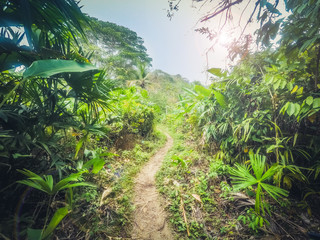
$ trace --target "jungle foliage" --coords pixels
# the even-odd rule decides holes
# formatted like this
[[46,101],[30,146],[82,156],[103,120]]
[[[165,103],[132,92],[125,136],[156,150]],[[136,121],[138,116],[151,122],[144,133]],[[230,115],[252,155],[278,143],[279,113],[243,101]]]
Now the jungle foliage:
[[[228,70],[213,68],[207,70],[213,75],[211,84],[208,88],[198,85],[186,91],[179,104],[178,117],[184,121],[203,144],[204,149],[216,159],[221,160],[228,166],[227,176],[234,191],[245,190],[248,195],[255,198],[254,202],[243,206],[253,209],[238,218],[240,222],[248,225],[254,231],[264,230],[277,236],[288,232],[275,228],[282,220],[275,212],[285,205],[289,208],[295,207],[308,213],[309,217],[317,222],[320,210],[317,203],[319,199],[320,115],[320,98],[319,71],[320,53],[319,30],[319,13],[320,1],[284,1],[288,16],[281,18],[278,6],[279,1],[257,1],[249,21],[255,15],[262,26],[256,32],[258,42],[261,46],[260,51],[251,53],[246,41],[244,46],[234,49],[233,55],[239,55],[239,62]],[[203,18],[203,22],[222,13],[229,14],[232,6],[243,1],[221,1],[214,12]],[[301,228],[289,221],[284,223],[299,231],[301,238],[308,238],[306,232],[311,229],[306,220]],[[276,36],[281,37],[277,45],[271,45]],[[171,4],[171,10],[175,12],[175,5]],[[184,180],[190,177],[181,175]],[[320,231],[317,227],[312,231]]]
[[129,29],[110,22],[105,22],[92,17],[88,17],[90,21],[90,26],[85,27],[86,35],[88,42],[83,42],[83,47],[89,51],[92,51],[92,62],[96,65],[105,68],[110,78],[115,79],[123,83],[127,80],[139,79],[145,77],[147,68],[151,66],[152,59],[148,55],[142,38],[138,36],[135,32]]
[[[0,139],[1,225],[0,230],[1,238],[14,239],[22,238],[35,239],[48,239],[54,234],[61,236],[79,239],[89,233],[96,238],[105,238],[104,232],[109,231],[114,226],[120,227],[126,220],[124,216],[130,211],[129,204],[119,210],[119,205],[128,200],[129,193],[122,194],[122,188],[129,192],[131,186],[126,179],[134,174],[140,166],[158,146],[150,141],[157,142],[163,138],[154,132],[154,120],[157,109],[150,101],[147,92],[137,87],[123,89],[117,79],[129,80],[134,79],[138,69],[137,64],[150,65],[151,60],[148,56],[142,40],[136,33],[123,27],[89,18],[82,13],[77,2],[72,0],[56,1],[0,1]],[[99,58],[87,47],[95,37],[109,53]],[[111,218],[107,218],[103,225],[110,226],[108,230],[93,227],[98,223],[99,214],[110,214]],[[129,156],[116,154],[117,149],[124,149],[135,158],[136,164],[129,164],[122,161]],[[108,204],[101,203],[109,194],[112,198]],[[56,232],[64,220],[64,230]],[[91,221],[86,225],[84,219],[89,217]],[[92,62],[97,63],[103,69],[98,69]],[[107,182],[111,190],[105,191]],[[123,182],[127,182],[127,187],[122,186]],[[109,180],[102,183],[101,179]],[[112,234],[118,234],[115,229]]]
[[[213,75],[210,87],[189,84],[180,76],[171,76],[161,71],[147,73],[151,62],[141,39],[135,32],[120,26],[85,16],[76,1],[70,0],[41,1],[37,0],[22,1],[9,0],[0,2],[0,189],[1,196],[0,213],[0,237],[7,239],[48,239],[54,236],[69,239],[103,239],[115,237],[130,237],[128,225],[133,208],[131,204],[133,177],[142,165],[166,139],[154,129],[155,121],[160,118],[159,113],[167,113],[166,118],[160,117],[170,127],[176,142],[158,176],[159,189],[167,198],[172,224],[181,237],[195,239],[242,237],[247,240],[253,234],[272,234],[277,237],[293,237],[284,229],[289,229],[300,238],[307,238],[306,231],[320,231],[319,225],[309,224],[319,220],[320,138],[320,99],[319,86],[320,48],[319,27],[320,1],[284,0],[288,16],[282,18],[277,1],[257,1],[249,21],[255,16],[261,25],[256,34],[262,51],[251,53],[248,40],[241,46],[235,44],[230,56],[241,61],[228,70],[213,68],[207,70]],[[226,11],[228,18],[231,8],[242,1],[223,1],[219,2],[214,12],[201,20],[206,21]],[[277,45],[271,46],[278,33],[281,40]],[[177,6],[171,3],[171,11],[178,10]],[[169,106],[179,100],[177,107]]]

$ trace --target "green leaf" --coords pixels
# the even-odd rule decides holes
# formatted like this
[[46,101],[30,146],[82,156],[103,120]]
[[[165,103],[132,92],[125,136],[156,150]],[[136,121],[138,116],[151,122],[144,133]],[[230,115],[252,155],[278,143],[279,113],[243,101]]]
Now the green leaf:
[[90,64],[86,63],[80,63],[70,60],[58,60],[52,59],[54,60],[44,60],[34,61],[28,69],[23,73],[23,77],[26,78],[35,76],[42,77],[49,77],[56,74],[62,73],[83,72],[92,70],[96,70],[98,69],[94,66]]
[[260,217],[260,227],[264,227],[263,226],[264,221],[262,217]]
[[315,98],[313,102],[313,108],[319,108],[320,106],[320,98]]
[[261,179],[261,181],[263,181],[269,178],[274,175],[277,170],[276,166],[273,166],[269,168],[263,175]]
[[295,133],[293,142],[293,146],[295,146],[297,140],[298,134],[299,133]]
[[208,89],[200,85],[195,85],[194,88],[195,92],[197,92],[197,93],[202,95],[206,97],[209,97],[211,95],[211,91]]
[[83,143],[87,141],[88,134],[87,134],[83,136],[79,141],[76,146],[75,150],[75,154],[74,158],[76,159],[80,150],[83,145]]
[[212,74],[220,78],[225,77],[226,77],[227,74],[226,71],[222,71],[221,68],[210,68],[212,69],[208,69],[207,71]]
[[290,82],[288,82],[287,84],[287,88],[290,92],[293,88],[293,84]]
[[62,190],[68,188],[78,187],[80,186],[84,186],[96,188],[98,186],[92,183],[86,182],[77,182],[79,183],[74,183],[65,185],[59,189]]
[[222,93],[216,90],[212,89],[212,91],[215,96],[217,100],[217,101],[221,107],[225,108],[227,105],[225,97]]
[[284,79],[283,81],[281,81],[280,85],[280,89],[284,89],[286,87],[287,83]]
[[60,191],[62,189],[66,188],[65,186],[71,182],[79,181],[79,180],[84,172],[87,172],[87,170],[86,170],[76,173],[71,174],[67,177],[59,181],[54,187],[53,191],[56,192]]
[[63,208],[58,209],[54,214],[49,224],[46,228],[43,233],[42,239],[44,239],[50,235],[55,229],[57,226],[68,213],[68,209],[67,207],[63,207]]
[[315,36],[314,38],[306,40],[302,46],[303,47],[300,47],[299,51],[302,52],[303,52],[308,49],[308,48],[313,46],[314,43],[318,40],[318,36]]
[[41,180],[42,178],[38,175],[29,170],[25,169],[22,170],[18,169],[16,170],[21,173],[30,178],[33,178]]
[[280,188],[279,187],[264,183],[261,183],[261,185],[266,192],[274,199],[279,203],[278,198],[283,197],[287,197],[288,195],[288,191],[285,190]]
[[288,105],[287,112],[289,116],[292,116],[295,112],[296,111],[295,104],[290,102]]
[[287,196],[288,192],[278,187],[264,183],[263,181],[266,181],[274,175],[278,169],[275,165],[271,166],[265,173],[266,167],[265,161],[267,156],[262,155],[250,153],[250,164],[255,176],[252,175],[250,166],[242,165],[235,163],[235,167],[231,167],[229,171],[232,179],[233,179],[234,189],[237,190],[243,189],[253,185],[257,184],[256,195],[255,210],[259,215],[261,210],[264,214],[264,203],[263,205],[264,197],[264,193],[263,189],[273,198],[278,201],[278,197]]
[[313,102],[313,97],[312,96],[308,96],[306,99],[306,103],[309,105],[311,105]]
[[281,80],[278,80],[278,81],[274,83],[273,87],[276,91],[279,87],[281,82]]
[[27,231],[27,239],[30,240],[41,240],[42,229],[34,229],[28,228]]
[[281,108],[280,113],[286,114],[285,113],[287,110],[289,106],[290,102],[288,102]]
[[[45,174],[44,179],[40,176],[26,169],[22,170],[16,170],[19,172],[27,176],[28,178],[28,180],[21,180],[16,182],[22,184],[23,184],[34,188],[39,190],[45,192],[50,195],[54,193],[52,193],[52,189],[50,186],[52,180],[52,184],[53,182],[51,175],[50,177],[46,175]],[[51,180],[50,179],[51,176]]]
[[18,153],[14,153],[16,154],[12,154],[12,157],[15,159],[22,157],[32,157],[32,155],[22,155]]
[[294,115],[297,116],[298,116],[298,115],[300,111],[300,105],[297,103],[294,104],[295,110]]
[[250,156],[250,161],[252,166],[253,172],[254,170],[255,175],[258,180],[261,179],[263,172],[265,168],[265,160],[266,158],[267,157],[256,154],[250,153],[249,158]]
[[177,165],[179,165],[180,164],[182,168],[188,167],[187,166],[187,164],[183,159],[176,155],[174,155],[171,157],[172,161],[173,159],[172,164]]
[[235,180],[234,182],[233,180],[234,188],[237,189],[244,189],[248,187],[257,183],[258,182],[256,178],[255,177],[251,175],[250,170],[247,166],[236,163],[235,166],[237,168],[231,168],[230,170],[231,178]]
[[92,173],[96,174],[97,173],[102,169],[105,164],[105,162],[103,158],[97,157],[98,158],[94,158],[85,163],[83,167],[88,169],[92,167]]
[[52,175],[45,175],[44,178],[50,190],[50,193],[52,191],[53,187],[53,179]]

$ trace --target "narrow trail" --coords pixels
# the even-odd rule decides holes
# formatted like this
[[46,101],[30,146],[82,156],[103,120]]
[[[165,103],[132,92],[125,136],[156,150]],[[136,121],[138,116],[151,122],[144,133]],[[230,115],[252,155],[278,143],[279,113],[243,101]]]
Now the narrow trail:
[[132,234],[132,239],[165,240],[163,239],[170,240],[174,238],[169,227],[167,223],[165,211],[164,210],[160,203],[160,196],[156,188],[155,183],[155,177],[156,173],[160,168],[163,160],[168,151],[173,145],[173,139],[166,133],[167,139],[165,146],[158,151],[142,169],[135,180],[135,192],[134,203],[135,207],[134,216],[134,224]]

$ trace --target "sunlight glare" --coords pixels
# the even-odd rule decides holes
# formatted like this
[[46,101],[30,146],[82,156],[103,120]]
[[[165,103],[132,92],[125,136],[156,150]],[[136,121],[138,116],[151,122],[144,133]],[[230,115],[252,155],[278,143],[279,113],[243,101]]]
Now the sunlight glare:
[[218,32],[217,40],[217,44],[219,44],[221,46],[226,47],[232,43],[233,39],[233,33],[232,31],[228,31],[222,30],[222,32],[221,30],[219,34]]

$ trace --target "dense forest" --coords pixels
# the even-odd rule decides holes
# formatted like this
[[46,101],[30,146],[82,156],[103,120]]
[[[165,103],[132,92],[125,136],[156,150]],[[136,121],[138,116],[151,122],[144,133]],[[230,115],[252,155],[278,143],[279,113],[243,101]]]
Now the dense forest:
[[[163,152],[165,156],[155,181],[161,205],[173,239],[320,239],[320,0],[286,0],[284,4],[287,17],[282,17],[278,1],[257,0],[248,20],[257,19],[261,27],[255,32],[256,44],[250,35],[242,35],[229,47],[229,55],[235,63],[227,69],[210,68],[210,85],[191,82],[179,75],[170,75],[161,70],[150,71],[152,61],[141,37],[128,28],[94,18],[82,13],[79,3],[73,0],[31,0],[25,1],[7,0],[0,2],[0,232],[0,239],[154,239],[136,237],[135,229],[145,227],[134,224],[138,207],[134,204],[136,196],[145,194],[136,191],[136,176],[156,152]],[[200,19],[203,23],[222,15],[229,21],[231,8],[243,1],[221,1],[212,12]],[[181,1],[169,1],[168,17],[172,18]],[[210,38],[213,34],[208,27],[196,30]],[[213,4],[207,1],[196,1],[200,4]],[[165,225],[155,230],[161,232]],[[147,203],[140,206],[142,212]],[[167,154],[163,147],[170,148]],[[172,146],[167,145],[173,138]]]

